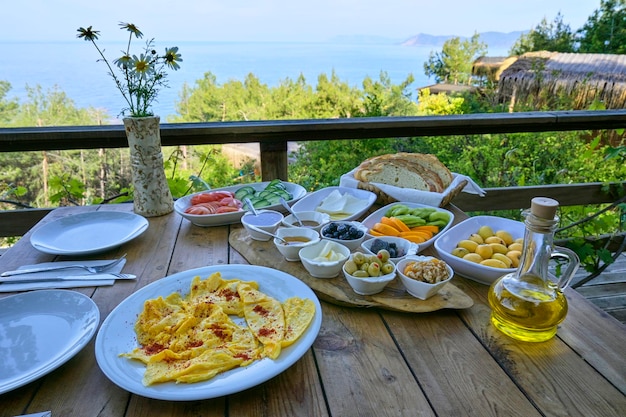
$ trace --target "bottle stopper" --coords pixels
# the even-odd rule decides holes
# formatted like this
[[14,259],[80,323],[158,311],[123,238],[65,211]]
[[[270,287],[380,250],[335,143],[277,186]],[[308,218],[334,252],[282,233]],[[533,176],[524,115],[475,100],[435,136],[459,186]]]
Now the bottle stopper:
[[554,219],[557,210],[559,205],[558,201],[550,198],[544,197],[536,197],[531,200],[531,212],[534,216],[545,219]]

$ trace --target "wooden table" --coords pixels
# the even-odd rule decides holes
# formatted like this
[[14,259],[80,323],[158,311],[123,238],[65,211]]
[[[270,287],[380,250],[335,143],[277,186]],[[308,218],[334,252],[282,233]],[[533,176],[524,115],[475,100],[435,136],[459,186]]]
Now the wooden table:
[[[289,369],[265,383],[234,395],[201,401],[177,402],[154,400],[131,394],[110,382],[100,370],[95,360],[93,340],[78,354],[61,367],[36,381],[0,396],[0,417],[51,410],[54,417],[81,416],[409,416],[624,416],[626,411],[626,328],[612,317],[599,310],[573,290],[566,290],[570,310],[555,339],[537,344],[519,342],[506,337],[491,326],[486,300],[487,286],[455,276],[454,283],[474,299],[474,306],[463,310],[441,310],[430,313],[412,314],[373,309],[344,307],[322,301],[323,321],[320,333],[311,349]],[[228,234],[241,225],[206,228],[195,227],[175,213],[149,220],[150,227],[143,235],[118,249],[97,255],[93,259],[114,258],[127,252],[128,261],[123,271],[139,275],[136,282],[118,281],[114,286],[75,289],[96,301],[103,321],[114,307],[135,291],[149,283],[174,273],[203,266],[248,262],[228,245]],[[0,272],[27,264],[68,259],[37,252],[29,243],[30,232],[0,258]],[[63,216],[96,209],[132,211],[132,205],[55,209],[34,228]]]

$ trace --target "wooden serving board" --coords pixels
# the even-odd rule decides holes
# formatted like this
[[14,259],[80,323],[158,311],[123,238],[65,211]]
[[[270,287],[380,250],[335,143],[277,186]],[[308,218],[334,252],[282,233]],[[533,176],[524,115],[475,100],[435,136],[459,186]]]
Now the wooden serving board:
[[290,262],[285,260],[275,247],[272,241],[263,242],[252,239],[245,229],[233,225],[229,238],[229,243],[236,250],[251,264],[274,268],[297,277],[305,283],[323,300],[337,305],[353,307],[376,307],[389,310],[418,313],[429,312],[444,309],[459,309],[470,308],[473,304],[473,300],[461,290],[451,283],[446,284],[438,294],[426,300],[421,300],[412,296],[406,292],[400,280],[396,278],[380,293],[369,296],[363,296],[355,293],[343,275],[328,279],[316,278],[310,275],[300,262]]

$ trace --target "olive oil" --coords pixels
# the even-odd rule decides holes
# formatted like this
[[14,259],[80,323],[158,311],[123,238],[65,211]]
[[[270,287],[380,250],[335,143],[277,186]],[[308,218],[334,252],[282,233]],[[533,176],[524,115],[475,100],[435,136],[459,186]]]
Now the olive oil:
[[562,292],[557,289],[552,292],[546,292],[542,285],[537,288],[537,283],[531,281],[542,281],[538,276],[531,275],[523,277],[529,281],[521,285],[510,277],[503,277],[494,285],[488,295],[490,304],[492,308],[491,321],[495,327],[504,333],[516,339],[524,341],[537,342],[548,340],[556,334],[557,327],[566,317],[568,308],[566,299]]
[[[488,301],[491,308],[491,322],[498,330],[515,339],[531,342],[540,342],[551,339],[556,333],[558,325],[565,319],[568,310],[567,301],[561,290],[568,285],[580,263],[576,254],[568,249],[553,246],[554,234],[559,218],[555,215],[558,204],[555,200],[539,197],[532,200],[530,209],[524,212],[525,222],[524,242],[519,265],[515,272],[503,276],[491,284],[488,295]],[[555,258],[567,259],[567,266],[558,280],[548,272],[549,261]]]

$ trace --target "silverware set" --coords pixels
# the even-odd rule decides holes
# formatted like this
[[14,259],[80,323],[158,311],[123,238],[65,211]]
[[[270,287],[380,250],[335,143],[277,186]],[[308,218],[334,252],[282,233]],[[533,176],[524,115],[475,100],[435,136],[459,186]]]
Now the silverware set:
[[84,269],[88,272],[92,274],[96,274],[100,273],[117,265],[125,259],[126,255],[125,253],[122,257],[111,262],[105,264],[94,266],[90,266],[79,264],[56,266],[52,266],[35,268],[21,269],[10,271],[6,271],[0,274],[0,277],[6,277],[10,276],[27,274],[68,269],[73,269],[77,268]]
[[[63,262],[61,265],[54,265],[19,269],[10,271],[6,271],[0,274],[0,283],[24,283],[50,281],[82,281],[128,279],[135,279],[135,275],[116,272],[108,272],[125,260],[126,254],[115,260],[97,265],[90,264],[72,263]],[[70,273],[63,273],[63,271],[71,270],[76,269],[87,271],[83,274]],[[54,275],[55,270],[60,272]]]

